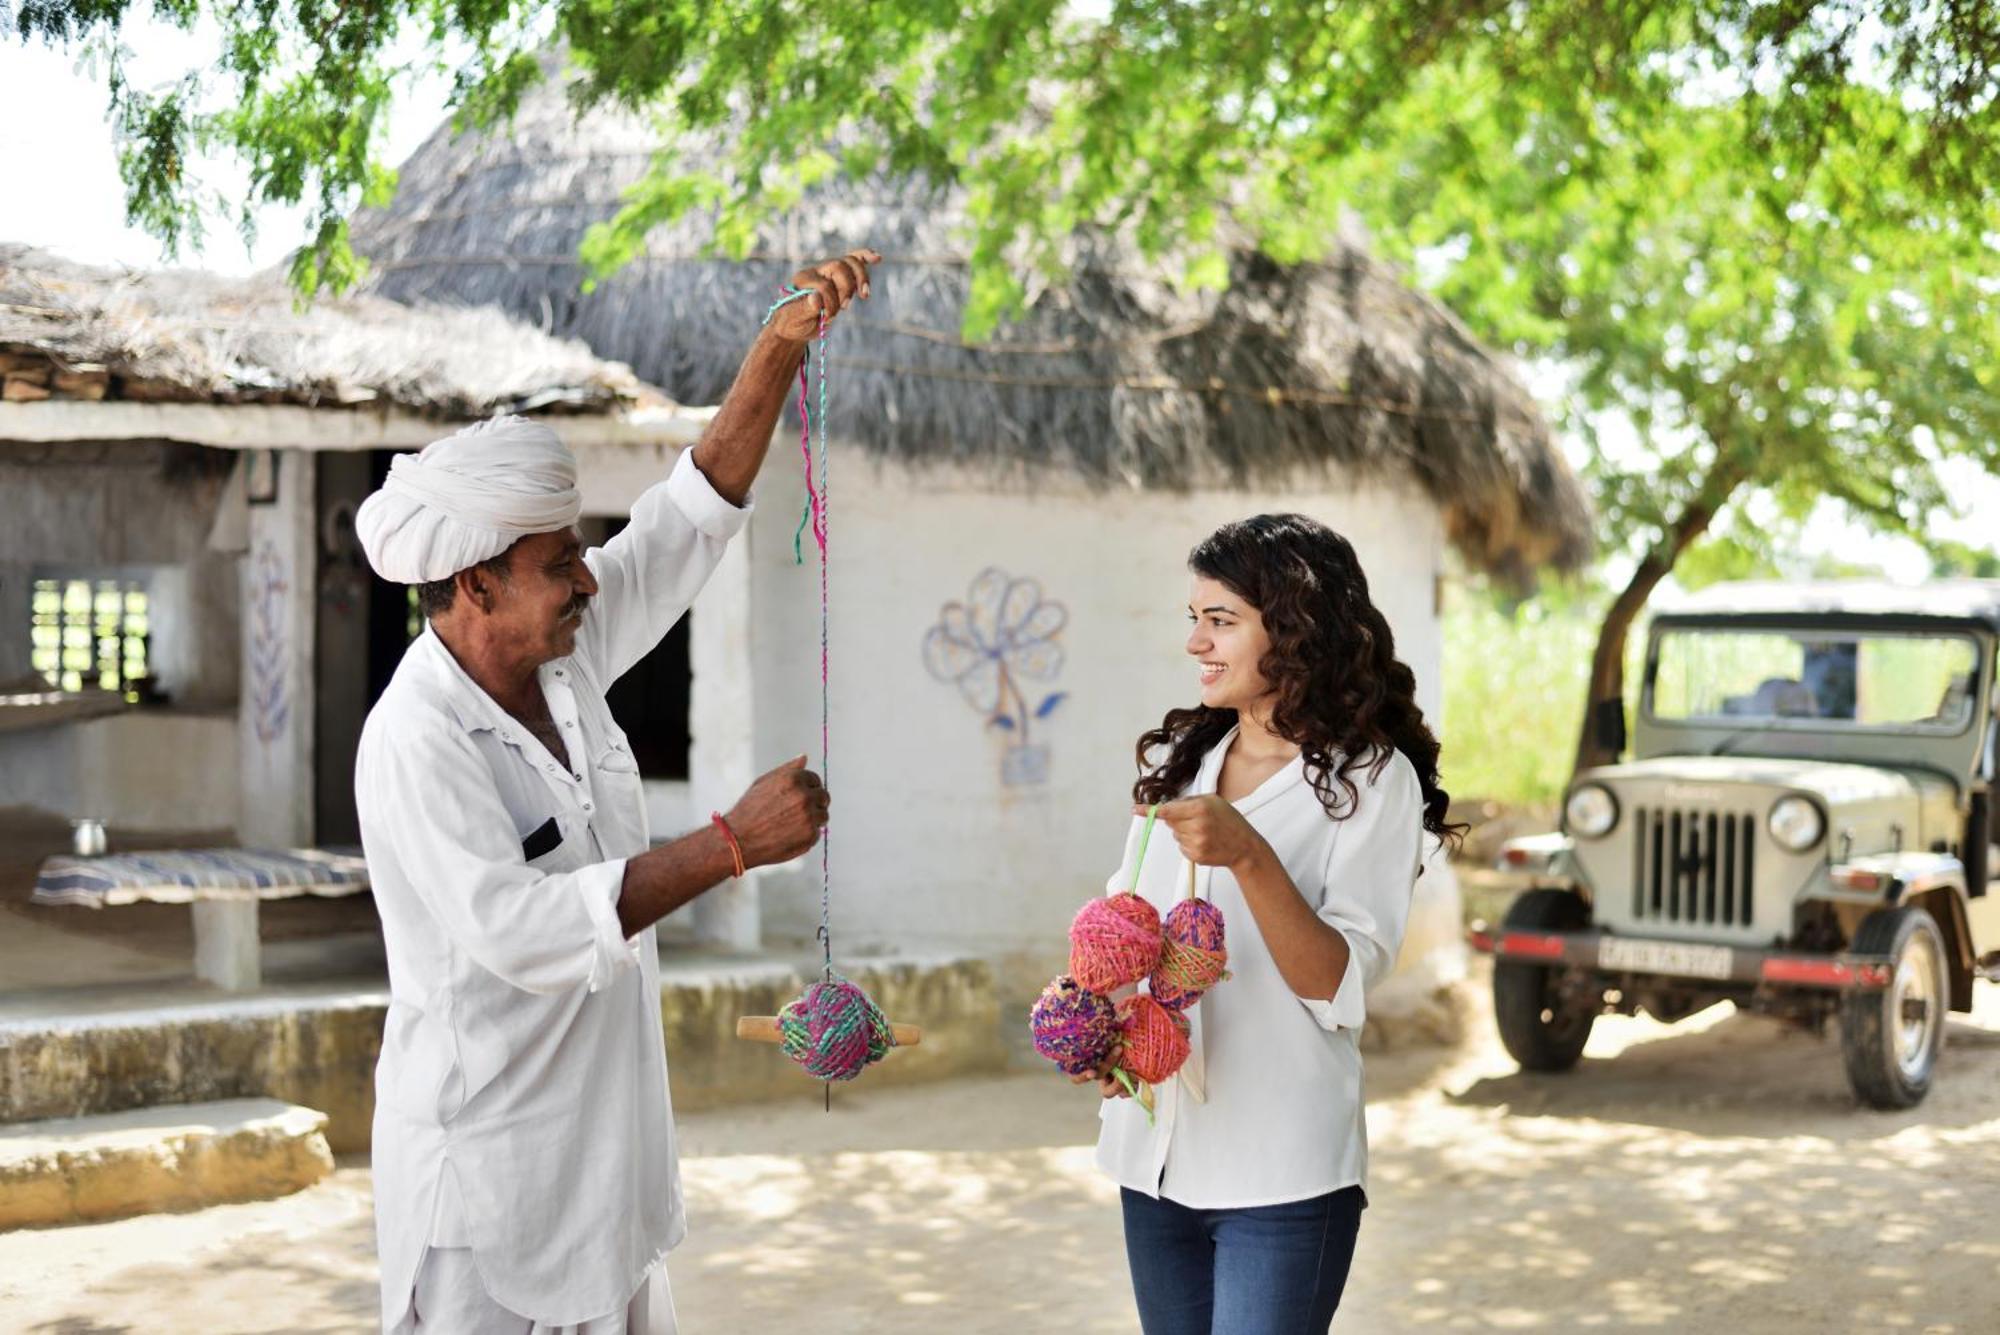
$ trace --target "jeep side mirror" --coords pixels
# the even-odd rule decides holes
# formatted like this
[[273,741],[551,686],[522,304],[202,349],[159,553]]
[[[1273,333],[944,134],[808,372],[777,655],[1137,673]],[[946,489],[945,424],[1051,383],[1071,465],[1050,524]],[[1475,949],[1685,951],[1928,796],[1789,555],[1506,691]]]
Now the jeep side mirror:
[[1598,700],[1593,707],[1593,734],[1600,748],[1615,757],[1622,757],[1627,747],[1627,728],[1624,701],[1617,696]]

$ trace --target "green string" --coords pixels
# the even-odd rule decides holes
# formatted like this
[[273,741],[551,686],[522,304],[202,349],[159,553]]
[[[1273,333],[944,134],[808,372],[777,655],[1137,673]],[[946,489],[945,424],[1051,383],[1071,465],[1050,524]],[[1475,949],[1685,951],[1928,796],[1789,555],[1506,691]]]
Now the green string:
[[794,287],[788,284],[784,289],[787,294],[769,308],[761,324],[767,324],[775,316],[776,312],[784,306],[803,297],[814,294],[814,289],[805,289]]
[[1140,873],[1159,810],[1159,804],[1152,804],[1148,809],[1146,822],[1143,829],[1132,879],[1131,892],[1137,893]]
[[[1152,804],[1148,808],[1135,863],[1130,893],[1138,893],[1140,873],[1158,815],[1159,804]],[[1123,1067],[1115,1067],[1111,1074],[1123,1086],[1127,1093],[1144,1111],[1149,1125],[1154,1124],[1155,1117],[1153,1109],[1141,1095],[1138,1083]]]
[[1141,1093],[1140,1084],[1123,1067],[1113,1069],[1112,1075],[1123,1087],[1129,1096],[1145,1113],[1149,1126],[1155,1125],[1155,1113],[1153,1108]]

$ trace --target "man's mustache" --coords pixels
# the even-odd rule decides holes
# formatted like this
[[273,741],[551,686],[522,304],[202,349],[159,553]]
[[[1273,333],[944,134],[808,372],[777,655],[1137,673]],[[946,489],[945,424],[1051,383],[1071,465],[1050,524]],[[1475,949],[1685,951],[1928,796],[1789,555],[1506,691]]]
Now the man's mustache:
[[560,619],[567,620],[574,618],[580,618],[587,609],[590,602],[589,596],[576,596],[563,606]]

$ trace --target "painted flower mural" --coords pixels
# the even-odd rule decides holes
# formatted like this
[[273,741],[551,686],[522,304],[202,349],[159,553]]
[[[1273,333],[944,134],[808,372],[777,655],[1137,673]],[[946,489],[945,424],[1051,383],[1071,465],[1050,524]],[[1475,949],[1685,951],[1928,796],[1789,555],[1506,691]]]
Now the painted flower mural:
[[1031,739],[1032,728],[1058,710],[1067,693],[1046,689],[1063,667],[1064,652],[1057,639],[1069,620],[1064,605],[1044,598],[1040,582],[989,567],[974,578],[964,601],[947,603],[925,638],[923,649],[926,668],[939,681],[954,684],[967,703],[985,717],[988,727],[1008,738],[1001,762],[1001,780],[1010,787],[1045,783],[1048,776],[1048,747]]

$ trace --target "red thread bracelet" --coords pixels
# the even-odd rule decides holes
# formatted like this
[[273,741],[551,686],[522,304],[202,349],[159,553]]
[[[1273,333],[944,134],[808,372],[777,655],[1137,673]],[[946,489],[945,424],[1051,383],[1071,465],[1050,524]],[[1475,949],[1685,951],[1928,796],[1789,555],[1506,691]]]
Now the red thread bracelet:
[[723,815],[718,812],[711,812],[711,821],[722,833],[729,847],[734,864],[734,877],[740,879],[746,874],[746,868],[742,851],[739,841]]

